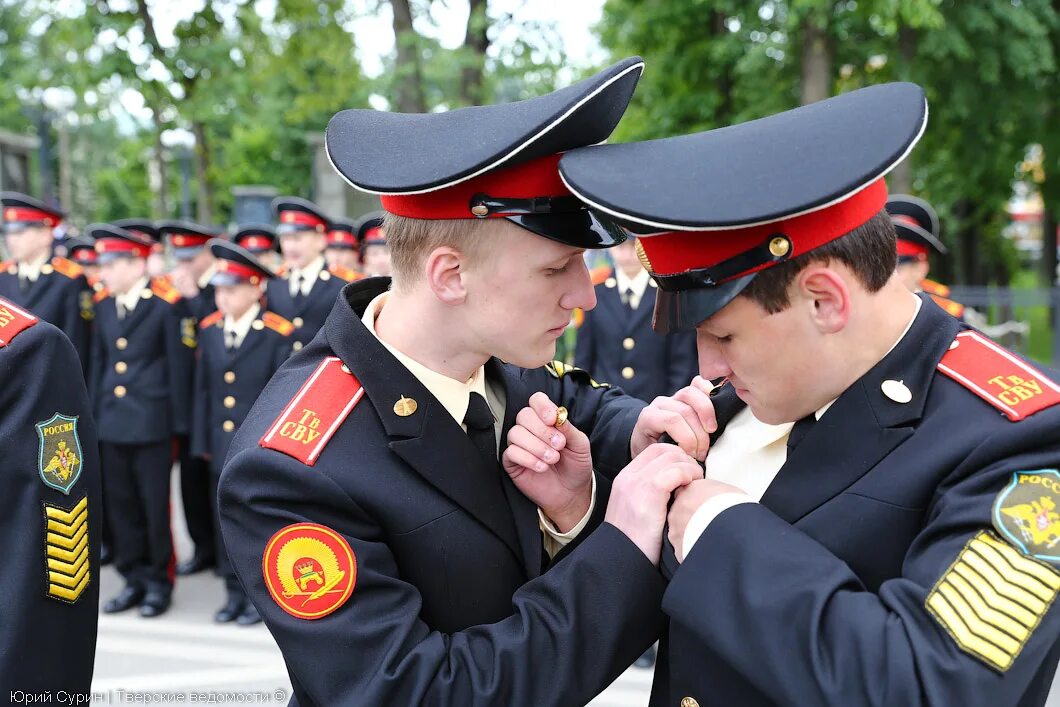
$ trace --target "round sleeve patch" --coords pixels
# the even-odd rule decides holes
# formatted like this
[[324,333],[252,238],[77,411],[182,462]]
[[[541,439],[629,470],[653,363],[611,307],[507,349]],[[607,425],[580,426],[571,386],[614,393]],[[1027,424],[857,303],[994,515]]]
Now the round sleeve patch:
[[356,582],[357,566],[355,556],[348,542],[339,534],[323,525],[312,523],[299,523],[287,526],[276,532],[267,543],[263,559],[263,576],[270,595],[283,610],[295,617],[311,620],[322,618],[342,606],[352,594]]

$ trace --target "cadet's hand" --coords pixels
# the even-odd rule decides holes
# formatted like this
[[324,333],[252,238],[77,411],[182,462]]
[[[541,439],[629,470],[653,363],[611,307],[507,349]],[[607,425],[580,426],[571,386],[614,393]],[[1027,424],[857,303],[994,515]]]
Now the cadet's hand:
[[702,479],[703,471],[693,458],[674,445],[668,444],[653,444],[637,457],[618,474],[613,483],[605,519],[620,530],[635,543],[653,564],[658,564],[661,552],[663,528],[667,513],[667,505],[674,490],[697,479]]
[[180,292],[181,296],[189,299],[195,297],[199,292],[198,284],[192,274],[187,268],[177,267],[170,274],[170,279],[175,288]]
[[717,430],[717,422],[713,404],[709,396],[712,386],[711,382],[697,375],[690,384],[670,397],[661,396],[656,398],[641,412],[631,437],[631,455],[635,457],[651,444],[658,442],[663,434],[667,434],[685,452],[696,459],[703,461],[706,457],[709,446],[709,435]]
[[588,438],[569,421],[556,428],[557,406],[543,393],[537,392],[529,400],[530,405],[519,412],[514,425],[508,435],[508,446],[502,457],[502,465],[518,489],[539,507],[560,532],[567,532],[576,525],[588,511],[591,500],[592,461]]
[[686,554],[683,545],[684,535],[689,521],[694,513],[710,498],[723,493],[744,493],[741,489],[722,482],[709,479],[699,479],[675,491],[675,500],[668,513],[668,537],[675,550],[676,557],[680,563]]

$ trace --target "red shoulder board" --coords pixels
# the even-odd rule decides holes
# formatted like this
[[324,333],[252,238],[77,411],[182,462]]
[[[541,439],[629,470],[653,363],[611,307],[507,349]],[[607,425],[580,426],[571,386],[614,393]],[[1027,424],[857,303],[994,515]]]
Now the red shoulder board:
[[953,317],[959,318],[963,316],[965,308],[963,304],[954,301],[942,296],[934,294],[929,295],[936,304]]
[[294,331],[294,327],[293,323],[281,316],[271,311],[267,311],[262,314],[262,322],[266,327],[283,335],[288,336]]
[[605,265],[601,265],[593,268],[590,272],[591,283],[594,286],[602,284],[612,275],[612,267]]
[[218,323],[223,319],[223,314],[219,311],[215,311],[202,319],[199,323],[199,329],[205,329]]
[[352,282],[363,278],[365,276],[352,269],[336,265],[328,268],[329,272],[333,275],[347,282]]
[[0,298],[0,347],[7,346],[16,335],[37,323],[40,319],[4,299]]
[[964,331],[957,335],[949,350],[937,365],[939,370],[1003,412],[1012,421],[1019,421],[1039,411],[1060,403],[1060,387],[1040,372],[978,332]]
[[180,300],[181,296],[178,290],[165,278],[159,277],[151,280],[151,289],[152,293],[170,304],[174,304]]
[[6,260],[1,262],[0,263],[0,272],[9,271],[13,266],[17,266],[14,260]]
[[287,454],[309,466],[313,466],[329,440],[363,395],[363,387],[338,357],[330,356],[324,359],[261,439],[260,446]]
[[54,271],[61,274],[70,279],[74,279],[83,274],[83,268],[75,262],[61,257],[54,257],[51,262]]
[[93,301],[96,305],[101,302],[105,299],[111,296],[109,290],[100,283],[99,284],[101,285],[98,290],[94,288],[95,290],[93,294]]
[[933,295],[938,295],[942,297],[949,297],[950,293],[950,288],[944,284],[928,279],[923,279],[920,284],[920,287],[923,291]]
[[288,266],[285,264],[281,264],[275,271],[276,276],[280,278],[286,277],[288,269]]

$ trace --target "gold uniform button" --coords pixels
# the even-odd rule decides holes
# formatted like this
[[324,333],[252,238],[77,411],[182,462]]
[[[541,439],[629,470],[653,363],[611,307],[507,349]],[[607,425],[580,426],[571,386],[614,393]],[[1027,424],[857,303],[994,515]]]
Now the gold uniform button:
[[292,320],[292,324],[293,324],[295,328],[300,328],[303,326],[304,322],[302,318],[300,317],[296,317]]
[[331,276],[329,272],[325,270],[326,271],[321,271],[319,275],[319,279],[323,281],[327,281],[329,280]]
[[232,420],[227,420],[222,423],[222,428],[224,432],[232,432],[235,428],[235,424]]
[[127,338],[121,337],[116,340],[115,345],[118,350],[124,350],[128,347],[128,343]]
[[144,289],[141,293],[141,298],[147,300],[152,298],[153,294],[152,290],[148,289]]
[[635,341],[632,337],[627,337],[623,340],[622,344],[625,350],[632,350],[635,345]]
[[40,269],[41,274],[48,275],[54,272],[53,266],[49,264],[44,264]]
[[235,373],[231,371],[226,371],[224,374],[224,382],[230,384],[234,383],[236,379]]
[[623,378],[628,380],[633,378],[635,374],[634,368],[626,366],[622,369],[621,374]]
[[226,396],[223,401],[223,406],[230,409],[234,407],[236,403],[236,399],[232,396]]
[[127,392],[126,387],[119,385],[114,388],[114,395],[119,398],[124,398]]
[[127,372],[128,368],[127,364],[123,361],[117,361],[114,366],[115,372],[119,374],[124,374]]
[[261,319],[257,319],[252,322],[252,328],[257,331],[261,331],[264,327],[264,323]]
[[295,341],[292,345],[293,352],[294,351],[300,351],[303,347],[303,343],[298,341]]
[[680,707],[699,707],[698,701],[691,697],[687,696],[682,699],[680,703]]

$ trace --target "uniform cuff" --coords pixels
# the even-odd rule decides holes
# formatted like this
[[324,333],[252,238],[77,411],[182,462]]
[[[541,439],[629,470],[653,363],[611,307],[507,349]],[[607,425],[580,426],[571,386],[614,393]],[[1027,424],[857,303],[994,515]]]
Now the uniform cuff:
[[711,497],[706,501],[694,512],[687,525],[682,540],[682,551],[677,560],[681,561],[687,557],[694,545],[712,521],[729,508],[744,503],[755,503],[754,499],[746,494],[737,492],[726,492]]
[[563,548],[578,536],[588,523],[594,511],[597,491],[597,485],[595,471],[591,475],[591,495],[589,508],[580,521],[569,531],[565,533],[560,533],[553,523],[548,519],[542,510],[538,507],[539,524],[543,534],[543,545],[550,558],[554,558]]

